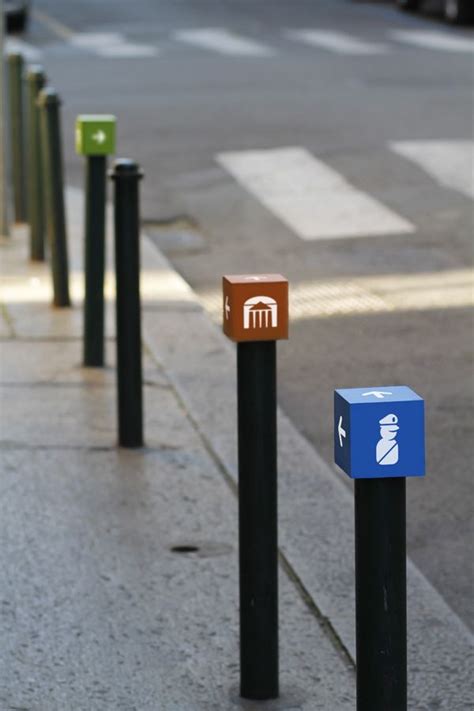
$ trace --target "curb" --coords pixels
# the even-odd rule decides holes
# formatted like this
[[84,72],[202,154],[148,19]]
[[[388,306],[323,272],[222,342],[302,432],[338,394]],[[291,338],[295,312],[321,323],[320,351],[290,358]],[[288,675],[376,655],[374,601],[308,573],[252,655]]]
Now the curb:
[[[280,552],[289,573],[333,639],[355,665],[355,634],[353,500],[349,490],[279,408],[279,502]],[[148,349],[165,370],[207,447],[236,490],[237,479],[235,358],[234,349],[211,321],[195,294],[148,238],[144,235],[142,264],[155,271],[167,286],[166,300],[151,307],[144,306],[144,339]],[[435,708],[451,710],[470,705],[474,692],[470,658],[474,639],[470,631],[413,563],[407,560],[409,691],[410,705],[417,710]]]

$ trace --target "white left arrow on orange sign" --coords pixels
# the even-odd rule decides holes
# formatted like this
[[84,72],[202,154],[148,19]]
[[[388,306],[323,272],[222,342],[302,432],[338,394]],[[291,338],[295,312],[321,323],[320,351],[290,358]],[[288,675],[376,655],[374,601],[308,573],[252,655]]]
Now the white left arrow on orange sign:
[[229,318],[230,313],[231,309],[229,302],[229,298],[230,297],[226,296],[225,303],[225,317],[227,321]]

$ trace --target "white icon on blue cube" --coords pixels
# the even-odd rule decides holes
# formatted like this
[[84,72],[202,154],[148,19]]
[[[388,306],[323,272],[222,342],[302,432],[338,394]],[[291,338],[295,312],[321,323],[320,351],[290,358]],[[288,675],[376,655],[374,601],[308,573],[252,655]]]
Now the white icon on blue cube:
[[399,446],[396,440],[397,433],[399,429],[397,416],[393,414],[389,414],[379,420],[380,428],[380,439],[377,444],[376,449],[376,460],[379,465],[393,465],[398,463],[399,457]]
[[339,389],[335,391],[334,402],[334,440],[335,462],[352,478],[378,478],[424,476],[425,471],[424,418],[424,400],[410,388],[405,386],[389,386],[387,387]]

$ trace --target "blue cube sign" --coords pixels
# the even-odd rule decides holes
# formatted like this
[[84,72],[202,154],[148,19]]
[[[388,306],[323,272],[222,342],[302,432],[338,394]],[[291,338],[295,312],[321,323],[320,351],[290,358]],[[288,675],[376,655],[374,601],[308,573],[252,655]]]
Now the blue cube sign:
[[424,422],[424,400],[407,386],[389,386],[385,387],[341,389],[335,391],[334,405],[335,461],[351,478],[378,478],[424,476],[425,471]]

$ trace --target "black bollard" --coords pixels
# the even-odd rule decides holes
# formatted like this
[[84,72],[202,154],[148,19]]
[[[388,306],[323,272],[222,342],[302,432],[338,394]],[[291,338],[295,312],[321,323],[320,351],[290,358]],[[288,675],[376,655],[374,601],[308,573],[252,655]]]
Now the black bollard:
[[13,191],[14,207],[14,218],[17,223],[24,223],[27,218],[26,195],[24,139],[24,107],[23,78],[24,62],[22,54],[14,52],[8,55],[9,101],[10,114],[9,115]]
[[106,156],[89,156],[86,164],[85,195],[86,208],[85,219],[85,277],[83,361],[85,366],[103,366],[104,362],[104,291],[105,245],[106,161]]
[[407,711],[407,647],[406,592],[406,533],[405,478],[386,478],[382,479],[359,479],[355,481],[355,553],[356,575],[356,642],[357,664],[357,711]]
[[81,115],[76,120],[76,151],[86,157],[85,192],[85,284],[84,317],[83,360],[85,366],[99,367],[104,365],[104,286],[105,250],[106,179],[107,155],[115,151],[115,116]]
[[277,481],[276,363],[276,341],[237,343],[238,399],[239,531],[240,603],[240,631],[241,697],[253,699],[271,699],[279,696],[278,593]]
[[30,259],[34,261],[44,261],[45,255],[44,235],[45,229],[43,187],[43,173],[41,161],[40,117],[37,102],[39,92],[43,89],[46,80],[44,72],[40,66],[31,66],[26,75],[28,105],[28,147],[27,156],[28,178],[28,207],[30,231]]
[[41,154],[44,178],[44,192],[47,233],[51,256],[51,265],[54,295],[53,305],[57,307],[70,307],[66,225],[64,199],[62,146],[59,108],[61,102],[56,92],[51,88],[45,88],[39,94],[38,101],[41,117],[41,141],[42,147]]
[[276,699],[279,695],[278,588],[277,466],[276,340],[288,337],[288,281],[279,275],[224,276],[224,333],[237,343],[239,510],[240,625],[240,692],[242,697],[257,700]]
[[140,260],[139,253],[139,197],[138,184],[143,175],[137,164],[131,160],[121,159],[116,161],[111,176],[114,182],[115,259],[116,271],[116,320],[117,366],[119,444],[124,447],[134,448],[143,446],[142,366],[141,353],[141,323],[139,281]]
[[425,472],[424,437],[424,402],[414,391],[404,385],[375,388],[337,389],[334,401],[335,461],[355,482],[355,527],[357,711],[407,711],[407,626],[406,573],[406,476],[422,477]]

